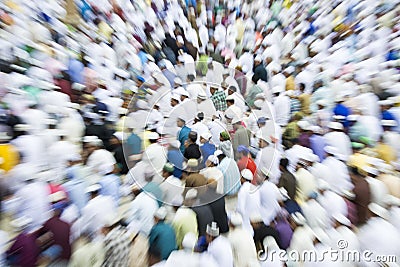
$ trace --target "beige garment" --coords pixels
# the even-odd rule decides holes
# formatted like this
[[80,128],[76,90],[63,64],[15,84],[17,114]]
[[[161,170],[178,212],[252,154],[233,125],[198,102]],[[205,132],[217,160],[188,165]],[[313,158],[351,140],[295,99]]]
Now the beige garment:
[[130,267],[141,267],[148,266],[148,261],[147,252],[149,247],[148,244],[148,239],[144,236],[140,234],[138,234],[131,244],[131,248],[129,256],[130,260]]
[[384,183],[388,189],[389,193],[390,194],[398,198],[400,198],[400,178],[390,174],[383,174],[379,176],[378,179]]

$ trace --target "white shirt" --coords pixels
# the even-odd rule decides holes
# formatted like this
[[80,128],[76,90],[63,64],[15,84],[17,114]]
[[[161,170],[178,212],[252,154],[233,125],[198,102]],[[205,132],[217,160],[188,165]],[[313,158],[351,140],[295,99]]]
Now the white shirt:
[[132,229],[135,231],[141,231],[144,235],[148,236],[154,224],[154,214],[157,210],[159,208],[158,204],[153,195],[147,192],[142,192],[132,201],[129,212],[130,216],[129,217],[129,222],[128,229]]
[[321,178],[328,182],[333,191],[337,192],[341,192],[343,190],[350,190],[354,187],[351,181],[348,171],[347,166],[342,162],[334,157],[330,156],[326,158],[325,159],[322,163],[324,165],[330,170],[335,170],[335,172],[329,171],[331,172],[326,173],[326,175],[322,177],[321,175]]
[[159,173],[162,171],[163,167],[167,161],[166,154],[163,147],[157,143],[149,145],[143,153],[143,155],[142,160],[150,166],[157,172]]
[[168,204],[172,202],[172,201],[177,195],[181,195],[184,191],[184,187],[181,180],[171,175],[160,184],[160,188],[163,192],[163,198],[164,202]]
[[235,229],[231,230],[228,234],[228,239],[231,245],[233,254],[234,262],[234,266],[249,267],[255,267],[259,266],[255,244],[251,234],[240,227],[236,227]]
[[260,196],[258,188],[249,182],[244,182],[241,186],[238,193],[237,200],[237,206],[236,211],[242,215],[243,223],[243,228],[249,232],[249,233],[253,234],[253,229],[250,223],[250,215],[260,212]]
[[109,216],[116,215],[117,209],[116,211],[115,206],[113,200],[111,196],[106,196],[100,195],[88,201],[90,202],[83,208],[81,213],[82,215],[80,219],[81,220],[81,224],[83,231],[88,231],[91,233],[96,233],[105,225],[106,221]]
[[98,149],[93,152],[88,158],[87,163],[86,165],[95,173],[99,173],[101,169],[102,166],[112,164],[112,165],[116,164],[116,161],[112,153],[104,149]]
[[264,224],[269,225],[271,222],[276,216],[280,209],[280,208],[278,201],[279,197],[280,199],[280,194],[279,190],[276,185],[268,181],[264,181],[260,188],[259,187],[260,202],[259,207],[260,205],[260,212],[263,219]]
[[203,169],[199,172],[206,178],[209,179],[212,179],[211,178],[217,181],[217,185],[216,192],[220,194],[223,194],[224,188],[224,177],[222,171],[216,167],[208,167]]
[[290,118],[290,98],[285,95],[281,94],[277,97],[276,97],[273,104],[275,109],[276,123],[282,126],[286,126]]
[[215,259],[219,267],[233,267],[233,255],[230,243],[229,242],[226,238],[222,236],[219,236],[211,242],[208,247],[207,252],[209,254]]
[[350,140],[349,136],[342,132],[338,132],[334,131],[335,132],[330,132],[324,135],[324,138],[326,142],[326,145],[336,147],[340,154],[341,154],[347,158],[352,154],[351,140]]

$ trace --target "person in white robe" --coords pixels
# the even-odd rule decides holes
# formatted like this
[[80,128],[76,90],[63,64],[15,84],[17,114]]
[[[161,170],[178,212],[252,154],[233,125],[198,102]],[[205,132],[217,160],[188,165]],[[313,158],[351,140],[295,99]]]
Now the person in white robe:
[[331,122],[328,124],[328,128],[332,131],[324,135],[325,143],[329,146],[335,147],[338,151],[343,157],[343,158],[347,160],[348,158],[352,153],[351,141],[348,135],[346,135],[343,131],[344,129],[342,124],[338,122]]
[[219,233],[219,228],[216,222],[212,222],[211,224],[207,225],[206,232],[206,241],[208,245],[207,254],[211,255],[215,260],[219,266],[230,267],[234,267],[234,262],[232,250],[231,245],[228,239]]
[[160,174],[162,170],[166,162],[167,162],[166,153],[161,145],[156,142],[159,137],[158,133],[152,132],[147,135],[147,136],[151,144],[149,145],[143,153],[142,160],[150,166],[156,172]]

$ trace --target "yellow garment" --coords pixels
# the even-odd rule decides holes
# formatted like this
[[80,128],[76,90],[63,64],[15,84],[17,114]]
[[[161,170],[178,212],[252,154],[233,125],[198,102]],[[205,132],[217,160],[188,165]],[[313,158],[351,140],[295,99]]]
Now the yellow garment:
[[147,130],[142,133],[138,135],[140,136],[138,137],[142,138],[140,139],[143,140],[143,152],[151,143],[149,142],[148,135],[151,132]]
[[1,161],[3,161],[0,165],[0,169],[2,169],[7,172],[13,168],[18,164],[19,160],[19,155],[16,149],[10,144],[0,144],[0,156],[3,160]]
[[362,170],[364,167],[369,165],[367,162],[367,161],[370,157],[366,155],[360,153],[356,153],[352,155],[351,155],[348,160],[347,164],[350,166],[355,167],[357,167],[358,170]]
[[298,98],[301,104],[301,112],[306,115],[310,115],[311,113],[310,108],[311,96],[312,95],[303,93],[304,94],[299,95]]
[[184,237],[187,233],[191,232],[198,236],[196,213],[189,208],[185,207],[180,207],[177,211],[174,219],[172,222],[172,227],[174,228],[176,235],[176,242],[180,249],[182,248],[182,242]]
[[285,84],[286,91],[291,90],[295,90],[295,80],[293,76],[290,76],[286,78],[286,86]]
[[241,20],[236,20],[235,27],[237,31],[237,35],[236,40],[238,44],[242,43],[243,37],[245,31],[245,27],[243,21]]
[[383,143],[379,143],[375,148],[376,154],[377,152],[377,157],[385,161],[385,162],[390,164],[390,162],[395,161],[396,161],[396,152],[392,147],[388,145]]
[[102,36],[108,41],[111,41],[111,37],[113,32],[113,30],[106,22],[102,21],[98,24],[98,33]]

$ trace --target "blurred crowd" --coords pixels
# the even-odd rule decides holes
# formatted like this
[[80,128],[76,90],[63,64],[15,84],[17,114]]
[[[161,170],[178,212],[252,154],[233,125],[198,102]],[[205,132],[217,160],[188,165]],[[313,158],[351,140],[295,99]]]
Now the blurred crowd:
[[382,266],[380,262],[325,257],[322,262],[269,257],[278,251],[297,252],[313,251],[320,256],[330,249],[346,251],[370,251],[373,257],[387,255],[385,266],[395,266],[400,258],[400,7],[396,0],[243,0],[64,0],[3,0],[0,4],[0,266],[208,266],[231,267],[283,266]]

